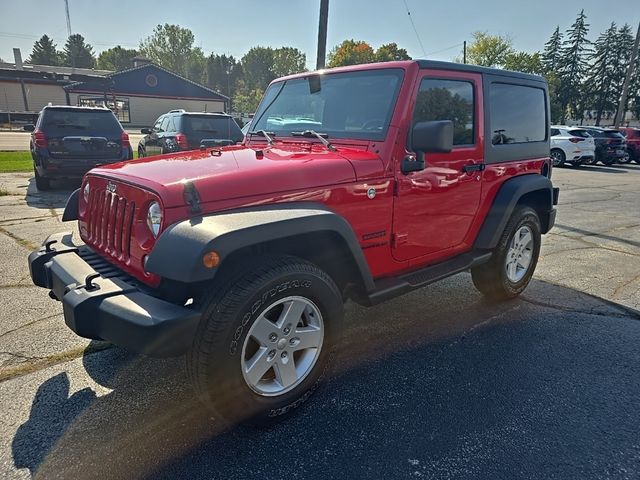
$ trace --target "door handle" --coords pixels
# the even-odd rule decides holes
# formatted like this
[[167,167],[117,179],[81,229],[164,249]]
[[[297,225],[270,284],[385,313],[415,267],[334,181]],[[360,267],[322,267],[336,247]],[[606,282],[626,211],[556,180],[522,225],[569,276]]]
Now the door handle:
[[485,170],[485,164],[483,163],[479,163],[477,164],[469,164],[462,167],[462,171],[466,173],[469,173],[477,171],[481,171]]

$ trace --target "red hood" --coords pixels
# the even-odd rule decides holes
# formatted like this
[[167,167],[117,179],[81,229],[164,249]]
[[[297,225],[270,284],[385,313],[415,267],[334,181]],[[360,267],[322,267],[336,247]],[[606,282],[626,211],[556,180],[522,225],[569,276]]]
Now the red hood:
[[262,150],[242,146],[228,147],[219,153],[215,150],[193,151],[147,158],[96,168],[90,173],[109,177],[140,185],[159,193],[165,207],[177,207],[185,204],[182,184],[187,181],[193,182],[199,194],[202,203],[262,194],[293,191],[351,182],[368,178],[380,177],[383,173],[383,163],[379,156],[361,149],[339,147],[338,151],[333,152],[318,144],[277,144],[273,147]]

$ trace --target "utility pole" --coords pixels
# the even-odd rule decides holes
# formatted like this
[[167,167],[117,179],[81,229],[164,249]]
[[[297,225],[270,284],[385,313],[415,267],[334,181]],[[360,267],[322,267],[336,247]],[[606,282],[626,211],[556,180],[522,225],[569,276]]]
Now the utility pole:
[[328,16],[329,0],[321,0],[320,5],[319,25],[318,34],[317,59],[316,68],[318,71],[325,68],[326,51],[327,31]]
[[618,128],[624,119],[625,109],[628,93],[630,82],[632,78],[640,43],[640,23],[639,23],[634,45],[632,52],[623,87],[619,105],[617,110],[614,122],[614,127]]
[[71,28],[70,15],[69,11],[69,7],[68,0],[65,0],[65,7],[66,17],[67,29],[68,37],[70,37],[72,33]]
[[465,64],[467,63],[466,58],[466,51],[467,43],[465,40],[463,43],[463,63]]

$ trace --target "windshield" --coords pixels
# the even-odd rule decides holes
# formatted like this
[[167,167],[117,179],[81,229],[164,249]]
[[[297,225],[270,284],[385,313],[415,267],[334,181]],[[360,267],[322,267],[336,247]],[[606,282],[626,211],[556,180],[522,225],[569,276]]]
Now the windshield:
[[372,140],[383,140],[386,134],[403,76],[403,69],[382,69],[373,70],[317,75],[274,83],[268,89],[260,107],[252,122],[251,131],[265,130],[279,136],[290,136],[292,132],[311,130],[328,135],[331,138],[352,138]]

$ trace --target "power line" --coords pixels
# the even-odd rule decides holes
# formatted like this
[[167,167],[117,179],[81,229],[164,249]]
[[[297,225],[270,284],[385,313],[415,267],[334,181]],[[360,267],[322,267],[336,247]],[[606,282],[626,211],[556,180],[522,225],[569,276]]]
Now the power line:
[[435,54],[444,52],[463,45],[464,43],[465,42],[461,42],[451,46],[435,51],[427,53],[426,56],[434,55]]
[[406,0],[403,0],[409,19],[414,31],[417,38],[419,44],[422,50],[424,57],[428,56],[425,52],[425,50],[416,27],[411,16]]

